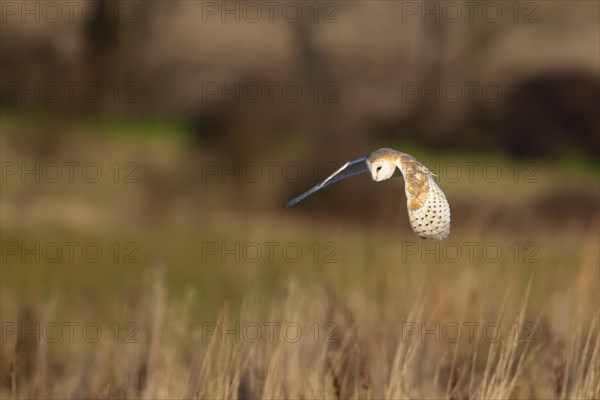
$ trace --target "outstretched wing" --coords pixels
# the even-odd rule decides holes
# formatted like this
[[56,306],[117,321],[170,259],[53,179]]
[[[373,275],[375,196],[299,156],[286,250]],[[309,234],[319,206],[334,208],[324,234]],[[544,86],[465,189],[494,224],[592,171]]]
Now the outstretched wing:
[[444,194],[433,178],[433,174],[426,167],[411,156],[403,153],[398,157],[398,167],[404,176],[407,201],[408,212],[410,223],[414,232],[422,238],[428,238],[440,240],[448,236],[450,229],[451,216],[450,211],[450,207]]
[[289,201],[284,207],[287,208],[294,205],[314,193],[321,189],[331,185],[341,180],[357,174],[363,173],[369,171],[366,163],[367,157],[363,156],[355,160],[346,163],[336,171],[323,181],[301,195]]

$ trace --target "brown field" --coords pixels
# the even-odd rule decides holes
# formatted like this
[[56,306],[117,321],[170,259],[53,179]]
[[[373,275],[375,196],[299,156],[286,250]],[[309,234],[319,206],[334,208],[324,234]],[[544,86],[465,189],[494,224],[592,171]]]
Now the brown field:
[[[179,139],[121,137],[63,136],[50,155],[35,153],[41,137],[11,135],[14,130],[26,131],[23,121],[3,120],[2,159],[50,161],[96,160],[107,178],[91,185],[85,182],[34,183],[8,177],[2,188],[2,243],[0,393],[2,398],[445,398],[457,399],[550,398],[600,398],[600,375],[598,213],[594,207],[582,218],[569,206],[563,215],[544,215],[535,199],[563,185],[597,196],[597,171],[540,163],[538,180],[529,185],[507,179],[494,183],[440,182],[452,204],[457,204],[451,236],[441,243],[423,242],[411,233],[404,213],[388,197],[404,203],[400,181],[385,186],[376,200],[356,200],[372,211],[369,217],[328,218],[320,207],[315,217],[301,211],[280,209],[288,194],[303,190],[309,180],[252,184],[214,181],[189,185],[197,177],[198,159],[208,159],[203,150],[185,150]],[[134,162],[140,167],[138,183],[114,183],[110,165]],[[98,261],[87,258],[78,249],[91,242],[103,252]],[[65,242],[78,241],[73,261],[68,259]],[[371,182],[358,180],[354,184],[371,191]],[[511,160],[499,160],[505,172],[511,169]],[[351,193],[352,185],[340,186],[341,193]],[[424,154],[426,163],[437,157]]]

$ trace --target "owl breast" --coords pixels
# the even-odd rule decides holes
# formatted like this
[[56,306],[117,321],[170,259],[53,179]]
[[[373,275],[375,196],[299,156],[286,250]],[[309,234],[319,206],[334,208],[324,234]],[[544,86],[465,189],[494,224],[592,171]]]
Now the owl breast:
[[448,236],[450,229],[450,210],[449,205],[444,194],[430,175],[428,185],[428,189],[427,193],[420,193],[422,200],[408,199],[408,210],[410,223],[413,230],[419,237],[441,240]]

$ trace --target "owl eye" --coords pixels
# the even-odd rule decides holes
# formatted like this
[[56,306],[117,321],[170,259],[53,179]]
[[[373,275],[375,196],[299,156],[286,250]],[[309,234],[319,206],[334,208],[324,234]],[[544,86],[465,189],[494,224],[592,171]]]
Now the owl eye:
[[377,171],[380,171],[382,167],[380,166],[378,166],[377,169]]

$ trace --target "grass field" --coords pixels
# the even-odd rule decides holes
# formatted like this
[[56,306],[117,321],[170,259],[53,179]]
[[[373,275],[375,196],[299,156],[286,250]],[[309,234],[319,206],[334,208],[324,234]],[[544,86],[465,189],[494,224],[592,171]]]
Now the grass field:
[[[561,190],[598,196],[598,171],[576,165],[539,163],[535,181],[526,184],[512,175],[514,161],[498,159],[504,178],[496,182],[478,178],[473,181],[440,182],[452,205],[457,205],[450,237],[440,243],[420,241],[408,228],[400,182],[375,189],[376,202],[358,196],[354,201],[371,210],[354,218],[348,207],[344,218],[327,217],[315,202],[305,204],[318,215],[280,209],[289,191],[301,192],[309,181],[237,182],[233,179],[203,181],[198,159],[211,160],[205,150],[191,150],[177,133],[171,139],[67,134],[49,143],[41,136],[16,134],[36,127],[36,122],[2,121],[2,223],[0,396],[6,398],[446,398],[458,399],[549,398],[600,398],[599,271],[599,231],[597,206],[547,214],[536,199]],[[69,182],[65,162],[95,162],[103,174],[96,182],[91,170]],[[32,175],[8,174],[13,165],[22,170],[21,162],[40,163],[40,183]],[[56,181],[52,163],[58,163],[63,178]],[[358,180],[356,184],[371,190],[371,182]],[[350,186],[340,186],[341,193],[352,193]],[[426,163],[437,157],[424,154]]]

